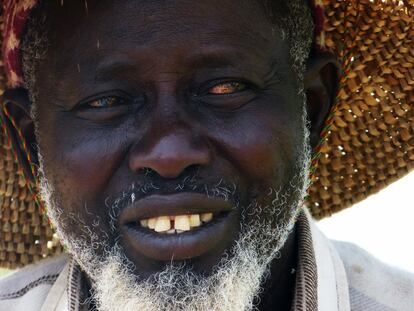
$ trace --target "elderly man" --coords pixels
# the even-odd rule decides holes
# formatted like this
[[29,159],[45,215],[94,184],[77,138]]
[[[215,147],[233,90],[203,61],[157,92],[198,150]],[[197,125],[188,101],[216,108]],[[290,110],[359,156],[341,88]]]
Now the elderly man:
[[[179,0],[163,1],[119,0],[6,1],[4,12],[6,25],[4,55],[9,87],[4,96],[3,120],[28,179],[34,185],[39,177],[42,198],[46,203],[47,213],[69,255],[52,258],[25,269],[0,282],[0,310],[251,310],[388,310],[413,310],[413,278],[384,266],[353,246],[342,244],[333,245],[318,232],[303,204],[309,184],[309,167],[313,149],[317,148],[338,89],[341,65],[335,54],[315,48],[314,27],[318,32],[318,9],[302,0],[281,1],[251,0]],[[351,266],[353,257],[359,258],[360,266]]]

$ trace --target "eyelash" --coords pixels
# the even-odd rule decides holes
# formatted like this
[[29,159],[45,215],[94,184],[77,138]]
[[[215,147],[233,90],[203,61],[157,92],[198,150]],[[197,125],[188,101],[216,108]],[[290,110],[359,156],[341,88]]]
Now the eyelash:
[[[237,93],[242,92],[248,88],[248,84],[240,81],[229,81],[227,82],[223,82],[215,85],[207,89],[207,94],[214,95],[229,95]],[[235,88],[239,88],[239,89],[232,92],[226,92],[226,90],[228,90],[233,87]],[[217,94],[210,91],[214,89],[215,89],[216,87],[218,90]],[[221,91],[223,92],[220,92],[220,86],[221,87]]]
[[76,107],[80,110],[86,110],[91,109],[96,110],[108,108],[108,109],[135,103],[138,99],[133,98],[125,92],[116,90],[110,92],[104,93],[82,100]]
[[[97,109],[106,108],[111,108],[115,106],[124,105],[127,100],[124,98],[117,96],[108,96],[106,97],[105,97],[88,102],[86,105],[89,108]],[[111,101],[111,103],[106,107],[98,107],[99,103],[101,103],[105,101]],[[117,102],[118,103],[112,103],[115,101],[121,101],[121,103]],[[96,104],[97,102],[97,105],[93,105]]]
[[[82,109],[98,109],[111,108],[124,105],[131,101],[131,99],[123,94],[122,96],[108,94],[108,96],[103,95],[102,97],[91,100],[86,100],[78,106]],[[218,83],[208,88],[205,95],[220,96],[232,95],[235,94],[240,93],[252,87],[246,82],[240,81],[235,80],[233,81],[227,81]],[[105,102],[110,104],[105,105],[104,101]],[[217,92],[213,92],[215,88]],[[235,90],[230,90],[233,88]]]

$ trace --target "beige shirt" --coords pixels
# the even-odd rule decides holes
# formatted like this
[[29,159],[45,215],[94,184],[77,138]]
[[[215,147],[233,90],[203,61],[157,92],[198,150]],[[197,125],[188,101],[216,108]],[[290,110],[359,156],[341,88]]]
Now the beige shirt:
[[[304,212],[299,218],[298,223],[298,264],[296,274],[296,289],[292,310],[297,311],[394,311],[414,311],[414,275],[386,265],[377,260],[363,250],[354,245],[347,243],[330,241],[319,231],[308,212]],[[59,257],[48,259],[14,273],[4,279],[0,280],[0,311],[30,311],[34,310],[49,311],[76,311],[81,309],[81,287],[82,273],[74,261],[64,254]]]

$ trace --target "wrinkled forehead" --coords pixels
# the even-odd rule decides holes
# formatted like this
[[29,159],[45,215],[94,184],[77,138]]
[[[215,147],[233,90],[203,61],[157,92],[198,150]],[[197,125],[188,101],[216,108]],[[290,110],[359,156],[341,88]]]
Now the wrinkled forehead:
[[[23,86],[23,79],[22,64],[20,46],[27,22],[34,9],[41,4],[41,0],[5,0],[3,3],[3,12],[5,22],[3,32],[3,54],[9,89]],[[139,10],[137,10],[137,1],[78,0],[68,1],[55,0],[47,3],[60,10],[63,15],[71,15],[72,23],[83,17],[92,18],[91,14],[92,10],[98,6],[111,5],[113,10],[112,15],[115,15],[122,11],[132,14],[139,12],[140,16],[145,16],[140,20],[144,23],[156,18],[160,19],[174,7],[180,4],[182,9],[182,19],[181,24],[185,26],[185,16],[197,14],[193,9],[193,1],[167,1],[163,0],[151,1],[139,1]],[[212,1],[197,1],[198,4],[204,4],[203,8],[205,12],[214,9],[221,14],[216,17],[225,16],[236,19],[240,18],[239,13],[244,11],[239,9],[245,6],[249,6],[247,12],[254,13],[259,10],[259,6],[254,6],[255,3],[267,4],[268,0],[237,1],[236,6],[234,1]],[[310,4],[314,11],[316,36],[318,36],[322,33],[323,17],[323,10],[322,5],[317,2],[310,1]],[[165,26],[168,26],[168,19],[159,21]],[[154,17],[154,11],[160,12],[161,9],[164,13]],[[111,18],[106,17],[108,23],[112,23]],[[207,25],[213,25],[214,21],[210,20]],[[203,15],[199,11],[200,23]]]
[[[175,1],[118,1],[98,0],[49,1],[44,3],[39,0],[5,0],[4,5],[5,22],[3,50],[5,61],[5,66],[8,77],[9,87],[15,88],[23,85],[20,47],[23,36],[25,32],[28,19],[36,7],[42,6],[42,10],[51,11],[48,15],[52,21],[52,28],[56,33],[65,34],[65,30],[76,29],[86,29],[107,23],[113,26],[113,32],[118,38],[131,33],[123,22],[118,19],[114,24],[114,20],[122,14],[129,23],[132,19],[137,24],[141,24],[142,32],[133,34],[143,39],[148,38],[155,29],[148,29],[154,25],[158,25],[160,29],[169,29],[164,32],[168,37],[177,25],[183,26],[178,31],[185,31],[185,25],[189,26],[188,18],[196,15],[200,22],[212,26],[219,23],[212,18],[216,16],[218,20],[224,16],[228,19],[245,19],[240,13],[249,12],[254,16],[258,12],[257,7],[253,5],[255,1],[243,1],[234,6],[234,1],[197,1],[198,12],[194,11],[194,1],[185,0]],[[210,21],[202,21],[208,15]],[[104,20],[99,23],[99,18]],[[214,11],[214,14],[207,14]],[[158,35],[163,32],[156,32]],[[99,28],[94,30],[99,32]]]
[[250,38],[255,41],[262,40],[269,41],[274,35],[269,27],[270,23],[263,9],[253,1],[243,1],[236,5],[236,0],[202,0],[195,2],[191,0],[162,1],[123,0],[125,1],[90,1],[86,8],[83,1],[73,1],[69,4],[64,6],[56,5],[50,9],[50,23],[48,27],[52,30],[50,36],[52,48],[55,42],[59,48],[70,47],[69,40],[88,46],[107,42],[107,47],[111,45],[116,48],[118,44],[125,42],[131,44],[143,46],[149,43],[168,46],[168,41],[191,40],[198,40],[201,45],[205,42],[211,44],[212,38],[217,39],[231,40],[233,35]]

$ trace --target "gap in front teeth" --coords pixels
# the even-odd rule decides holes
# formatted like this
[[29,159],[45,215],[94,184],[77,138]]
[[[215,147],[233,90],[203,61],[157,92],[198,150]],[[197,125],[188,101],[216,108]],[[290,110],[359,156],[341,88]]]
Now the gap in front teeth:
[[185,215],[169,216],[163,216],[146,219],[140,221],[140,225],[145,228],[147,228],[159,233],[173,234],[186,232],[198,227],[199,227],[204,223],[208,223],[214,218],[213,213],[204,213],[200,214]]

